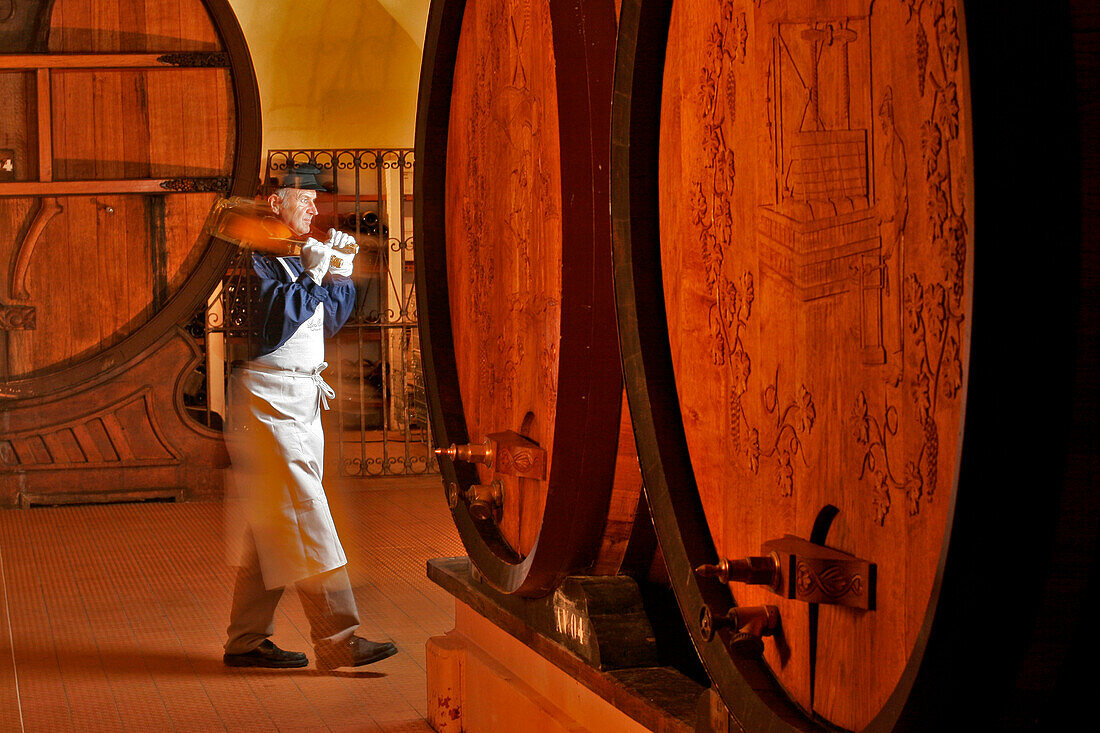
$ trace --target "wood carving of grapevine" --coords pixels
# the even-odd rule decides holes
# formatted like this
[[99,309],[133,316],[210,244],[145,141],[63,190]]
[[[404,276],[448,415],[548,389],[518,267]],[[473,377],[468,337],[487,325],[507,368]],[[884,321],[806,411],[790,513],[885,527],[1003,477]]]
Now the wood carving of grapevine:
[[751,271],[742,272],[735,280],[727,276],[724,266],[725,254],[733,242],[734,231],[748,231],[751,227],[735,226],[730,199],[737,181],[735,153],[727,143],[724,130],[735,120],[737,86],[733,69],[746,59],[748,34],[745,13],[735,13],[733,0],[722,0],[721,23],[715,23],[706,36],[705,65],[700,69],[697,90],[701,127],[704,133],[703,166],[692,183],[689,205],[703,260],[708,291],[714,296],[708,315],[714,365],[725,366],[730,382],[726,408],[729,431],[733,449],[745,468],[758,475],[761,457],[774,463],[777,488],[782,496],[791,496],[794,488],[792,459],[798,455],[805,465],[801,437],[812,429],[816,416],[812,395],[800,384],[797,398],[780,404],[777,369],[775,380],[762,393],[765,410],[775,417],[773,438],[761,445],[760,429],[748,418],[743,401],[748,390],[753,365],[744,338],[754,299],[754,279]]
[[895,381],[893,393],[908,394],[922,437],[915,456],[905,458],[901,470],[893,460],[887,442],[898,433],[898,408],[891,403],[888,387],[882,417],[872,417],[867,394],[861,390],[856,398],[852,416],[853,434],[864,453],[860,478],[872,482],[875,519],[882,526],[891,508],[890,491],[903,491],[910,516],[918,514],[922,500],[932,500],[940,480],[938,467],[940,443],[935,411],[941,399],[956,400],[964,382],[962,355],[965,287],[969,237],[965,206],[963,142],[960,138],[959,73],[960,42],[956,7],[945,8],[945,0],[903,0],[914,30],[921,97],[928,114],[921,126],[922,163],[927,187],[927,220],[929,237],[943,276],[939,281],[927,281],[914,272],[903,273],[902,291],[903,325],[903,369],[900,384]]

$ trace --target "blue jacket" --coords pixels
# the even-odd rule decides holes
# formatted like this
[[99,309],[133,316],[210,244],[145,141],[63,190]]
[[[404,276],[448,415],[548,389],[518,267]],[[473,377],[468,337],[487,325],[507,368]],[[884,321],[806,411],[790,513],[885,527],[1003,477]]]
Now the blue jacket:
[[276,257],[252,253],[252,265],[259,282],[259,301],[253,316],[259,339],[259,351],[253,356],[260,356],[276,351],[315,311],[318,303],[324,303],[324,333],[326,338],[332,337],[345,323],[353,312],[356,300],[355,283],[348,277],[330,273],[325,276],[321,285],[317,285],[305,271],[297,257],[282,258],[297,278],[291,281]]

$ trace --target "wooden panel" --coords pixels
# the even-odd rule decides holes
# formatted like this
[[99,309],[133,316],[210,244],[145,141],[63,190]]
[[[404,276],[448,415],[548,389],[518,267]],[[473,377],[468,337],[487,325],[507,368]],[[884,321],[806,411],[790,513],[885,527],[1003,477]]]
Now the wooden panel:
[[[126,323],[137,314],[132,312],[132,300],[141,297],[148,303],[148,276],[145,268],[135,268],[133,282],[108,277],[117,262],[127,263],[133,250],[145,243],[125,240],[121,225],[127,218],[141,215],[133,206],[124,206],[112,213],[101,207],[97,199],[72,197],[59,200],[63,209],[43,236],[28,274],[28,289],[32,294],[32,303],[43,306],[40,330],[34,332],[36,363],[29,368],[64,363],[65,358],[93,350],[121,323]],[[62,335],[56,342],[51,338],[54,332]],[[101,304],[102,308],[88,307],[94,303]]]
[[197,247],[205,218],[218,195],[213,193],[186,195],[171,195],[163,197],[164,203],[164,230],[166,255],[163,259],[163,277],[166,282],[168,297],[179,291],[205,253],[201,247]]
[[10,2],[5,4],[4,22],[0,24],[0,48],[9,53],[31,53],[44,52],[46,48],[46,39],[49,26],[48,10],[55,0],[25,0],[21,2]]
[[[0,227],[3,231],[16,233],[22,240],[30,228],[38,209],[38,202],[33,199],[8,198],[0,200]],[[0,297],[5,302],[9,302],[18,296],[12,291],[18,288],[13,288],[16,264],[14,260],[18,257],[16,242],[0,242],[1,251],[11,259],[7,261],[12,262],[11,271],[2,271],[5,276],[0,278]]]
[[[91,86],[93,95],[90,110],[94,124],[95,139],[90,149],[83,150],[66,145],[68,130],[60,129],[55,132],[57,139],[54,146],[55,166],[58,170],[57,177],[61,181],[67,177],[64,173],[66,158],[91,157],[95,162],[93,178],[129,178],[127,161],[133,157],[141,160],[143,151],[127,138],[127,131],[134,128],[156,129],[165,123],[142,105],[123,98],[123,89],[126,72],[103,71],[86,74],[78,72],[54,72],[59,89],[72,84]],[[202,151],[197,151],[201,161]]]
[[0,443],[0,506],[17,504],[21,493],[39,496],[177,490],[185,497],[207,497],[221,493],[222,486],[221,468],[228,464],[220,433],[193,427],[186,415],[175,409],[176,380],[164,378],[194,367],[197,357],[194,346],[182,332],[175,332],[128,372],[126,384],[117,380],[33,404],[6,403],[4,441]]
[[[258,98],[247,49],[228,3],[223,0],[103,0],[60,0],[39,4],[44,42],[11,48],[21,54],[51,53],[0,57],[8,67],[41,62],[48,70],[0,74],[5,90],[23,88],[14,123],[5,124],[5,135],[16,129],[16,181],[0,181],[0,261],[9,263],[0,277],[0,387],[5,431],[21,436],[0,444],[0,503],[14,505],[20,495],[49,495],[79,485],[82,495],[116,496],[169,491],[185,496],[214,496],[221,492],[220,468],[226,460],[220,434],[195,425],[179,402],[178,377],[196,367],[196,345],[176,329],[201,305],[223,271],[227,250],[199,236],[215,190],[248,196],[255,187],[259,139]],[[160,64],[159,56],[179,52],[218,52],[173,56],[171,68],[99,70],[93,64]],[[149,397],[140,404],[125,402],[117,412],[97,415],[96,411],[146,389]],[[80,414],[91,418],[69,425]]]
[[91,4],[91,23],[90,28],[96,29],[92,41],[97,50],[106,51],[117,51],[122,49],[122,32],[125,28],[121,25],[120,8],[124,3],[114,0],[108,0],[104,2],[96,2]]
[[[448,174],[448,255],[453,327],[463,401],[471,442],[482,442],[489,433],[507,430],[522,431],[546,450],[548,463],[552,462],[558,374],[562,266],[561,187],[556,81],[549,9],[544,1],[476,0],[467,3],[456,63],[451,113]],[[525,556],[537,538],[545,502],[545,482],[523,478],[509,483],[501,529],[511,546]],[[481,470],[483,484],[493,479],[491,471]]]
[[214,194],[176,195],[159,196],[106,195],[95,197],[61,197],[62,211],[46,224],[23,280],[29,294],[28,303],[36,308],[36,329],[10,332],[9,367],[14,376],[48,365],[63,364],[90,351],[111,346],[132,332],[150,316],[156,306],[178,292],[202,255],[199,236],[203,221],[194,214],[211,203]]
[[634,438],[630,413],[624,394],[622,415],[619,432],[612,492],[607,514],[607,521],[595,563],[590,571],[592,575],[617,574],[621,570],[638,522],[649,524],[650,519],[642,497],[642,478]]
[[[12,432],[8,435],[14,446],[24,445],[32,447],[25,452],[0,450],[0,464],[19,470],[72,468],[79,464],[83,467],[102,467],[115,463],[131,466],[150,464],[175,464],[179,462],[178,452],[159,434],[152,411],[152,404],[147,389],[145,393],[127,396],[88,415],[67,419],[62,423],[36,426],[33,430]],[[83,450],[78,433],[88,441],[95,441],[97,435],[104,448],[88,446],[89,450]]]
[[0,151],[12,160],[12,171],[0,170],[0,183],[7,181],[23,181],[34,178],[37,174],[37,142],[35,118],[37,109],[35,79],[33,72],[0,72],[0,98],[4,99],[11,113],[6,113],[0,126]]
[[[230,78],[227,69],[166,69],[162,70],[57,70],[53,74],[55,122],[53,127],[55,180],[113,179],[190,176],[208,177],[228,175],[234,140],[225,127],[210,123],[211,119],[228,118],[235,112],[228,103]],[[59,111],[62,106],[68,111],[63,117]]]
[[35,131],[38,141],[37,157],[39,177],[39,181],[51,181],[53,177],[52,103],[52,92],[51,73],[46,69],[38,69],[36,73],[36,95],[37,99]]
[[[167,181],[155,178],[74,179],[63,183],[30,181],[23,195],[79,195],[100,197],[113,192],[224,191],[229,188],[242,195],[253,189],[258,155],[258,100],[246,48],[229,5],[223,0],[184,0],[182,10],[179,2],[114,2],[114,9],[88,1],[51,2],[35,4],[45,23],[41,44],[17,45],[11,49],[20,53],[52,51],[39,57],[51,64],[69,51],[86,54],[106,53],[100,59],[118,59],[117,53],[177,54],[171,61],[185,65],[214,63],[223,76],[207,101],[202,93],[191,102],[226,113],[225,120],[187,118],[199,130],[195,139],[176,139],[173,145],[188,144],[192,150],[212,148],[214,163],[196,163],[178,155],[167,164],[172,169],[216,169],[229,175],[197,179],[187,175]],[[172,241],[163,242],[157,259],[150,259],[143,268],[154,272],[156,304],[144,322],[127,323],[128,332],[144,334],[139,340],[115,341],[105,347],[111,353],[80,352],[64,363],[73,365],[56,372],[47,371],[58,365],[36,364],[20,344],[0,343],[0,356],[22,358],[26,366],[16,373],[4,364],[5,379],[16,379],[2,390],[10,396],[39,395],[116,368],[121,361],[133,358],[166,330],[189,316],[220,273],[225,248],[214,246],[209,258]],[[48,129],[69,130],[83,149],[105,154],[117,160],[69,159],[83,173],[93,173],[98,164],[121,170],[120,175],[150,175],[148,155],[118,157],[118,120],[107,114],[110,129],[102,141],[79,131],[90,122],[78,90],[70,83],[65,100],[57,89],[51,91],[54,122]],[[142,74],[133,72],[115,77],[126,82],[119,91],[111,79],[88,72],[112,99],[132,99],[139,107],[146,104],[149,89]],[[41,209],[32,203],[15,205],[11,236],[0,238],[24,254],[38,249],[28,245],[28,219]],[[128,129],[124,144],[147,152],[155,147],[147,123],[138,115],[139,124]],[[182,84],[169,91],[161,122],[183,122],[181,97],[186,91]],[[175,207],[162,199],[164,213],[186,210],[186,218],[205,218],[209,195],[204,194],[190,206]],[[113,227],[118,232],[165,232],[155,216]],[[0,259],[12,262],[21,272],[7,272],[6,283],[22,280],[29,258],[0,251]],[[34,305],[0,305],[6,314],[34,309]],[[194,223],[171,222],[173,231],[198,231]],[[187,293],[182,299],[168,297],[178,281]],[[2,181],[0,196],[7,197],[20,193]],[[5,57],[26,64],[27,55]],[[112,28],[94,29],[94,22],[102,22]],[[116,208],[107,203],[101,207],[102,214]],[[205,69],[199,73],[219,73],[218,69]],[[190,276],[181,270],[194,265]],[[20,4],[20,14],[32,4]],[[244,102],[239,109],[232,97]],[[46,231],[59,225],[55,219]],[[244,131],[246,140],[236,139]]]
[[159,0],[107,0],[100,2],[85,0],[56,0],[49,44],[50,51],[79,53],[122,52],[210,51],[218,49],[220,45],[212,28],[209,16],[201,0],[178,0],[174,2]]

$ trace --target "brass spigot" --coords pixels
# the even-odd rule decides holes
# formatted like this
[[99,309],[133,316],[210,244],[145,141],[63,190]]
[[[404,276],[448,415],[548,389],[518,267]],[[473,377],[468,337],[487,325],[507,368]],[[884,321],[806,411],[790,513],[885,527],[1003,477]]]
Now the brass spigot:
[[453,461],[461,461],[473,463],[479,463],[491,468],[493,461],[493,451],[491,442],[487,440],[482,444],[470,444],[460,445],[452,444],[446,449],[440,448],[435,450],[436,457],[446,457]]
[[730,609],[727,615],[731,626],[743,633],[747,633],[757,637],[771,636],[778,630],[780,621],[779,608],[773,605],[761,605],[759,606],[741,606]]
[[729,640],[730,649],[741,656],[758,657],[763,651],[762,637],[772,635],[778,630],[780,623],[779,608],[773,605],[730,608],[724,615],[715,616],[708,606],[701,608],[699,621],[701,634],[705,641],[711,641],[718,630],[726,627],[735,629]]
[[471,485],[466,492],[466,498],[469,505],[470,515],[476,520],[482,521],[491,520],[499,522],[502,514],[503,506],[503,483],[499,480],[495,480],[487,485]]
[[765,585],[777,587],[780,581],[780,569],[778,557],[774,555],[767,556],[754,556],[737,560],[721,559],[716,565],[704,564],[695,568],[695,573],[702,577],[715,577],[720,583],[738,582],[754,585]]

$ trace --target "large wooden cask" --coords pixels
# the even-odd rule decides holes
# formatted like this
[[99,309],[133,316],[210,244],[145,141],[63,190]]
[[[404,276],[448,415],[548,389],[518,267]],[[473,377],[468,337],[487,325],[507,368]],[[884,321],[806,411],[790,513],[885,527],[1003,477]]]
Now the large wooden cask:
[[[1096,218],[1086,218],[1096,170],[1095,109],[1074,105],[1094,91],[1096,31],[1074,33],[1067,4],[868,0],[625,0],[619,32],[613,153],[614,254],[624,365],[647,493],[679,603],[705,665],[728,708],[746,730],[991,730],[1053,724],[1074,681],[1065,663],[1080,620],[1096,546],[1095,443],[1088,429],[1096,414]],[[1095,28],[1080,6],[1076,28]]]
[[432,3],[421,82],[416,149],[417,284],[423,359],[437,445],[467,446],[492,456],[472,455],[465,449],[441,456],[441,470],[457,527],[473,563],[492,585],[506,592],[529,596],[545,595],[569,572],[617,573],[628,560],[631,533],[647,529],[639,472],[623,396],[611,278],[609,201],[610,109],[616,15],[612,0],[560,3],[541,0],[454,0]]
[[231,8],[226,0],[107,0],[42,0],[18,4],[0,28],[0,87],[9,107],[0,139],[0,259],[5,264],[0,282],[0,408],[4,419],[0,447],[0,502],[10,503],[19,495],[158,490],[211,493],[221,481],[210,469],[224,460],[219,436],[185,417],[180,382],[198,359],[198,345],[180,329],[202,305],[226,267],[228,247],[201,234],[208,211],[218,194],[250,194],[257,182],[259,143],[258,95],[248,51]]

